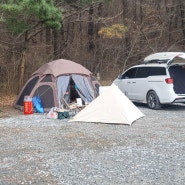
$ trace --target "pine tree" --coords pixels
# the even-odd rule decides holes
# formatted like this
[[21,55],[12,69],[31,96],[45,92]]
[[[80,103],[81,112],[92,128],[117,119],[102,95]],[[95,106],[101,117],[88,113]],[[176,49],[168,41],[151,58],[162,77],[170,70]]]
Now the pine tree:
[[22,53],[20,63],[20,69],[19,88],[21,88],[23,84],[24,72],[25,61],[26,51],[27,45],[29,41],[30,40],[42,31],[46,27],[53,29],[59,28],[61,27],[62,15],[62,10],[56,7],[55,8],[54,1],[52,0],[8,0],[5,2],[0,4],[0,11],[2,12],[0,22],[5,24],[8,31],[13,34],[15,38],[22,42]]

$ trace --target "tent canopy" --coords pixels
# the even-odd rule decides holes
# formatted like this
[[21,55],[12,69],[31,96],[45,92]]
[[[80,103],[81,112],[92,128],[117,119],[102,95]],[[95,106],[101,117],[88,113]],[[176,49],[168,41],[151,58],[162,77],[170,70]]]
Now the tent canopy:
[[105,123],[126,124],[130,125],[135,121],[140,118],[144,116],[144,115],[127,97],[120,91],[118,87],[113,84],[111,86],[104,91],[94,100],[86,107],[80,112],[71,119],[70,122],[92,122],[101,123],[99,122]]
[[43,104],[45,112],[49,111],[53,107],[63,107],[65,103],[70,103],[74,102],[78,98],[82,98],[83,102],[90,102],[99,95],[99,88],[100,84],[90,71],[81,65],[69,60],[59,59],[42,65],[39,69],[35,71],[20,92],[14,105],[15,108],[22,109],[23,105],[24,97],[29,96],[33,97],[35,96],[39,96]]
[[81,74],[86,75],[88,76],[92,74],[90,71],[81,65],[72,61],[64,59],[61,59],[57,60],[47,63],[43,65],[37,70],[33,73],[33,75],[37,74],[42,75],[52,74],[55,77],[66,74]]

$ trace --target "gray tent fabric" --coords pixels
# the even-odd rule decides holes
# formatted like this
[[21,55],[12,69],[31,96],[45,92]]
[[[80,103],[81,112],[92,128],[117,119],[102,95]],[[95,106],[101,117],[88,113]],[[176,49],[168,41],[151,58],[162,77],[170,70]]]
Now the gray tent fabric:
[[67,76],[60,76],[57,78],[57,82],[58,96],[59,107],[63,106],[62,105],[61,102],[61,99],[64,95],[65,94],[69,84],[70,76],[69,75]]
[[99,86],[101,86],[100,82],[96,79],[90,71],[80,64],[74,62],[69,60],[63,59],[59,59],[48,63],[44,64],[38,69],[34,72],[30,78],[26,83],[20,92],[15,102],[14,107],[18,109],[23,110],[24,101],[24,97],[27,96],[33,97],[37,95],[39,96],[43,104],[45,112],[47,112],[53,107],[63,107],[63,102],[60,100],[65,100],[65,103],[72,103],[78,98],[81,97],[84,104],[86,100],[90,102],[94,99],[99,95]]
[[80,96],[84,102],[90,102],[95,98],[93,90],[88,81],[86,77],[78,75],[72,75],[72,79],[73,79],[76,85],[76,89],[78,92]]

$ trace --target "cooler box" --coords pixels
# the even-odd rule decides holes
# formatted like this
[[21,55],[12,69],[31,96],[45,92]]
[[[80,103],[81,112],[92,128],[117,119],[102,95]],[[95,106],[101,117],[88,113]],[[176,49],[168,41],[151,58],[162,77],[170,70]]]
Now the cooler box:
[[29,114],[33,114],[33,109],[32,98],[29,96],[25,96],[24,99],[24,114],[27,114],[25,115]]

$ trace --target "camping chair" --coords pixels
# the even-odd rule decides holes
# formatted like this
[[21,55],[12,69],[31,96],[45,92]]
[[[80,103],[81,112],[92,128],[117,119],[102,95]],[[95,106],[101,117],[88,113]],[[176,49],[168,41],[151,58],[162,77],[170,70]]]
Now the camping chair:
[[66,109],[70,109],[70,106],[62,96],[61,99],[62,108]]
[[62,108],[66,109],[70,111],[74,114],[75,114],[81,111],[85,106],[86,105],[78,105],[78,103],[67,103],[65,99],[62,97],[61,98],[61,102],[63,106]]

